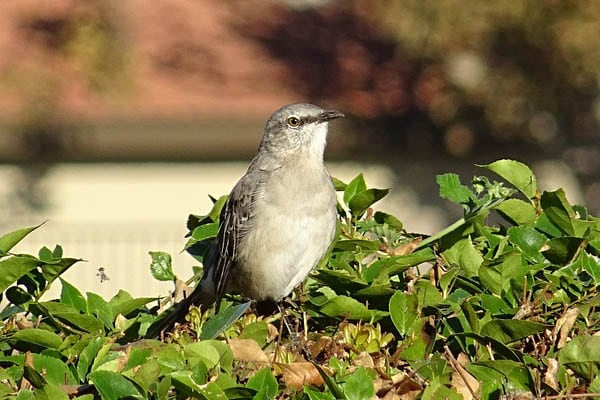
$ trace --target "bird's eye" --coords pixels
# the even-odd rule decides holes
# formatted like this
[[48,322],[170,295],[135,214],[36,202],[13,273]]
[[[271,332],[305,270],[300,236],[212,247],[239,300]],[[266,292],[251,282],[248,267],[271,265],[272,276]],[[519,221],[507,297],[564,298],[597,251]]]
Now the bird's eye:
[[299,127],[301,123],[299,118],[294,116],[292,116],[287,119],[287,123],[289,127],[294,128],[295,128]]

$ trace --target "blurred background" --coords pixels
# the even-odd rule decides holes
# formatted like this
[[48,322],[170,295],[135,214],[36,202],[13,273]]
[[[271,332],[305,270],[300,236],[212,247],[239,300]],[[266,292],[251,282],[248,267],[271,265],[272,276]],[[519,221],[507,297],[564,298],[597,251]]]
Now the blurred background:
[[[596,216],[600,211],[600,44],[600,2],[594,0],[566,1],[390,0],[161,0],[53,0],[5,0],[0,3],[0,232],[49,221],[15,250],[25,252],[61,243],[67,256],[86,258],[86,263],[75,266],[67,277],[80,288],[111,296],[121,287],[139,296],[165,295],[171,284],[159,285],[150,278],[148,250],[164,250],[173,253],[176,272],[184,279],[191,276],[192,258],[182,253],[187,214],[206,212],[211,208],[208,196],[226,194],[245,170],[258,145],[266,119],[277,107],[294,102],[310,102],[343,111],[349,118],[332,123],[326,157],[333,175],[346,181],[362,171],[371,186],[392,187],[391,195],[379,207],[398,216],[410,232],[432,233],[458,217],[460,211],[439,200],[434,175],[450,171],[459,172],[465,182],[480,171],[474,166],[501,158],[517,159],[532,166],[545,190],[565,186],[570,201],[586,205]],[[109,279],[101,283],[100,267]]]

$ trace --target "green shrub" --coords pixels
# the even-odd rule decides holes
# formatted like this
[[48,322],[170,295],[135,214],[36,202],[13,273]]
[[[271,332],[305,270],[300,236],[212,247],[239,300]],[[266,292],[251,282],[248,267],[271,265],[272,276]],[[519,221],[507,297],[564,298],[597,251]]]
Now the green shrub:
[[[600,222],[582,207],[569,204],[562,190],[540,193],[530,168],[514,160],[501,160],[482,167],[503,179],[500,183],[480,175],[464,186],[456,174],[439,175],[440,196],[463,207],[463,218],[430,238],[407,233],[398,218],[371,208],[388,190],[368,188],[361,174],[347,184],[336,180],[336,188],[344,194],[339,208],[339,235],[328,256],[287,302],[285,322],[279,314],[260,316],[236,296],[226,298],[219,314],[191,307],[186,321],[157,340],[144,338],[149,327],[160,316],[153,298],[134,298],[123,290],[107,301],[95,293],[84,294],[59,276],[80,260],[63,258],[61,246],[41,249],[38,256],[11,253],[12,248],[38,226],[19,230],[0,237],[0,289],[8,304],[1,312],[0,398],[37,399],[201,398],[212,399],[363,399],[418,395],[423,399],[494,399],[525,394],[541,396],[600,391],[600,337],[598,333],[600,296],[596,290],[600,281]],[[201,261],[217,230],[219,210],[226,198],[219,198],[208,215],[189,218],[190,237],[186,247]],[[157,279],[177,281],[166,253],[152,252],[151,274]],[[57,278],[62,286],[60,300],[40,301],[42,295]]]

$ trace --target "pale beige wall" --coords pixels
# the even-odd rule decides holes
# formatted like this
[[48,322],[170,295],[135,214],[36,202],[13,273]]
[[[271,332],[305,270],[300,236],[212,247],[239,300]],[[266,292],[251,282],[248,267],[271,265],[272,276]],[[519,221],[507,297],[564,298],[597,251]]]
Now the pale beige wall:
[[[50,206],[48,210],[23,220],[4,215],[5,231],[49,220],[46,224],[21,243],[15,250],[21,252],[36,252],[43,245],[53,247],[57,242],[62,245],[66,256],[82,258],[88,260],[75,265],[64,277],[83,291],[91,291],[109,298],[122,288],[137,296],[158,296],[167,294],[173,286],[168,282],[158,282],[150,276],[148,250],[162,250],[172,253],[175,272],[183,279],[189,278],[195,261],[187,253],[181,253],[184,244],[185,224],[188,213],[206,213],[212,207],[207,194],[217,196],[227,193],[246,169],[247,162],[234,163],[182,164],[134,164],[60,165],[52,169],[44,181]],[[381,209],[394,213],[403,219],[409,230],[431,233],[443,223],[438,211],[431,209],[416,210],[416,198],[408,191],[395,189],[387,200],[378,205]],[[335,163],[329,166],[333,175],[347,181],[360,172],[364,173],[369,186],[390,187],[394,181],[393,172],[383,166]],[[5,166],[0,168],[0,199],[7,196],[12,187],[19,184],[15,167]],[[97,275],[97,267],[104,267],[110,280],[101,283]],[[49,296],[56,297],[60,291],[57,284]]]

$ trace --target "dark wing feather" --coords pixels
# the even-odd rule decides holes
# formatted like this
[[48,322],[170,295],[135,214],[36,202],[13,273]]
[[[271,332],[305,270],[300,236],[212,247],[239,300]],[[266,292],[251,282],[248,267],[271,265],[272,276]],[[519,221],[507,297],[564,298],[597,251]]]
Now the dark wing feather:
[[261,184],[260,177],[245,175],[233,189],[220,215],[220,225],[216,244],[217,248],[217,252],[212,270],[217,304],[225,293],[231,271],[232,265],[235,263],[239,244],[243,238],[246,231],[252,222],[252,210],[257,191]]

